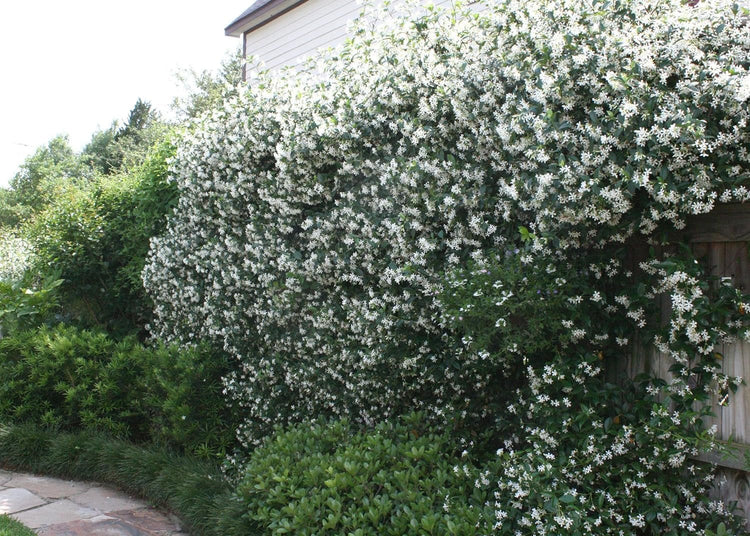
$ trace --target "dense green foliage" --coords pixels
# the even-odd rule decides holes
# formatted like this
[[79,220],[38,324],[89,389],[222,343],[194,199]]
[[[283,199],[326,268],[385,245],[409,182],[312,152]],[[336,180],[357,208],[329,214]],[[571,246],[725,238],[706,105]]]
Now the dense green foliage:
[[172,130],[160,120],[149,104],[138,100],[125,125],[94,134],[91,142],[80,155],[75,153],[64,136],[54,138],[25,161],[7,189],[0,190],[0,280],[10,284],[24,280],[24,288],[36,290],[41,281],[63,279],[60,291],[61,318],[79,325],[105,328],[118,337],[133,333],[143,334],[151,316],[151,305],[142,288],[141,273],[151,237],[160,233],[165,224],[166,215],[175,203],[176,191],[167,181],[167,161],[174,153]]
[[355,430],[348,421],[303,423],[270,436],[251,455],[238,488],[249,519],[255,521],[265,534],[328,535],[344,534],[405,536],[410,535],[477,535],[490,533],[491,519],[482,515],[489,495],[473,486],[479,472],[452,453],[455,447],[447,437],[433,433],[420,415],[412,415],[393,422],[384,422],[365,432]]
[[33,210],[27,205],[19,202],[16,194],[12,191],[4,188],[0,188],[0,228],[12,228],[22,222],[30,218]]
[[17,281],[7,282],[0,279],[0,336],[34,328],[53,321],[53,316],[59,311],[59,301],[58,288],[62,281],[49,278],[43,281],[33,289],[26,286],[23,281]]
[[115,121],[109,129],[94,133],[90,142],[80,154],[74,151],[66,136],[57,136],[39,148],[21,164],[20,168],[11,180],[8,189],[0,188],[0,229],[18,228],[22,224],[33,220],[35,214],[43,210],[60,195],[70,189],[82,189],[98,175],[108,175],[140,164],[153,146],[166,138],[171,128],[161,120],[150,104],[139,99],[136,103],[124,125],[120,126]]
[[160,234],[166,223],[166,216],[175,202],[176,194],[174,186],[167,182],[167,161],[174,151],[172,143],[164,141],[154,147],[145,160],[138,166],[121,173],[96,179],[84,188],[69,190],[55,199],[29,226],[27,233],[34,246],[35,254],[34,272],[42,274],[53,272],[63,279],[64,311],[67,318],[87,326],[97,326],[115,333],[142,332],[151,315],[151,305],[142,288],[141,274],[151,237]]
[[9,190],[3,190],[0,196],[0,227],[13,227],[26,220],[35,213],[45,208],[62,191],[74,184],[82,184],[91,176],[90,170],[83,164],[70,146],[66,136],[57,136],[48,142],[46,146],[39,147],[31,156],[27,158],[11,181]]
[[228,364],[223,354],[201,347],[181,350],[160,346],[146,348],[131,337],[118,342],[101,332],[83,331],[63,324],[52,328],[15,332],[0,341],[0,420],[7,422],[29,422],[52,426],[64,430],[95,429],[135,440],[156,442],[205,456],[214,456],[227,450],[232,445],[236,417],[223,401],[221,378],[228,371]]

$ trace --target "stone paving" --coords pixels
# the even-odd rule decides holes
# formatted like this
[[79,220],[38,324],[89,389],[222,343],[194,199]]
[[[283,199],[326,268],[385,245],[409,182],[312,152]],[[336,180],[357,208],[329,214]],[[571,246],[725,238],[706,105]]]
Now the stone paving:
[[153,508],[118,491],[93,483],[76,482],[21,473],[14,473],[0,470],[0,514],[7,514],[43,536],[187,536],[175,517]]

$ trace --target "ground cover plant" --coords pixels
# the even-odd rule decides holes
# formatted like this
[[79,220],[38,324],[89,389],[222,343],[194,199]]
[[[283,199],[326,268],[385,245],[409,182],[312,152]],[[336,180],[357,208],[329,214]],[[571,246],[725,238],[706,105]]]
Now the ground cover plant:
[[33,536],[34,532],[6,515],[0,515],[0,536]]
[[[484,473],[474,485],[491,493],[492,524],[496,533],[679,534],[742,528],[721,503],[705,499],[706,477],[690,458],[715,444],[696,407],[717,391],[728,396],[738,381],[721,374],[713,350],[717,343],[747,338],[746,297],[730,284],[712,283],[687,250],[628,260],[631,242],[659,243],[667,233],[684,228],[687,216],[710,211],[717,203],[748,200],[750,64],[750,34],[746,10],[727,2],[551,0],[491,4],[479,15],[428,10],[415,18],[395,20],[385,32],[365,22],[345,46],[293,76],[261,77],[252,89],[209,115],[180,145],[172,167],[181,199],[164,235],[154,240],[143,280],[155,302],[155,336],[184,344],[205,338],[222,345],[236,360],[239,371],[226,378],[226,392],[245,412],[239,438],[249,453],[276,425],[300,423],[312,416],[342,417],[365,428],[416,409],[455,441],[451,447],[483,458]],[[631,355],[637,340],[673,358],[672,377],[608,383],[605,372]],[[660,325],[656,299],[670,297],[669,323]]]

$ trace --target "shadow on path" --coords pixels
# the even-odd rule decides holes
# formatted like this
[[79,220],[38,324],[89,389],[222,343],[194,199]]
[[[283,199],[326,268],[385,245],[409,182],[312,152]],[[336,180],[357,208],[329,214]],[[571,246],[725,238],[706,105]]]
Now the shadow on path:
[[183,531],[177,518],[154,508],[142,501],[134,499],[122,493],[95,483],[78,482],[22,473],[0,471],[0,514],[7,514],[43,536],[187,536],[187,532]]

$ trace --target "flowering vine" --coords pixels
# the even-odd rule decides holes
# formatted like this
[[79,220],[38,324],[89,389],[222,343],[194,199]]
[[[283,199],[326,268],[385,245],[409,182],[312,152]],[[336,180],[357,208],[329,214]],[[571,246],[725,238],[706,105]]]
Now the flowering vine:
[[[274,426],[324,414],[368,425],[407,410],[420,410],[438,420],[456,416],[460,430],[478,430],[478,423],[491,423],[492,435],[510,438],[497,460],[505,469],[551,454],[532,474],[547,474],[547,463],[563,476],[544,484],[560,492],[543,515],[527,502],[543,490],[539,479],[527,486],[520,471],[496,481],[498,524],[546,533],[574,530],[634,533],[678,523],[673,530],[702,530],[690,515],[724,515],[721,505],[695,500],[703,481],[673,495],[653,495],[653,515],[592,502],[606,464],[638,460],[658,441],[660,451],[612,484],[626,496],[641,493],[639,486],[669,468],[689,468],[688,455],[710,443],[691,404],[709,399],[711,389],[729,392],[736,382],[718,373],[712,347],[730,335],[745,336],[744,299],[731,285],[711,286],[687,255],[645,260],[637,270],[624,269],[629,240],[653,241],[657,231],[684,228],[688,215],[708,212],[718,204],[750,200],[749,130],[750,30],[744,9],[726,2],[707,0],[692,6],[675,0],[489,2],[481,12],[428,10],[417,18],[391,20],[385,29],[363,22],[344,46],[310,62],[302,71],[261,75],[246,92],[208,115],[182,140],[171,169],[181,197],[166,234],[154,240],[143,280],[155,303],[155,336],[186,343],[211,338],[236,357],[236,372],[226,378],[226,392],[247,415],[239,435],[249,449]],[[645,377],[613,395],[602,370],[626,359],[640,340],[676,360],[672,378]],[[670,325],[660,334],[655,297],[670,296]],[[618,412],[614,401],[630,389],[641,397],[631,413]],[[558,411],[571,417],[549,430]],[[597,525],[593,507],[607,511]],[[679,414],[663,412],[673,402]]]

